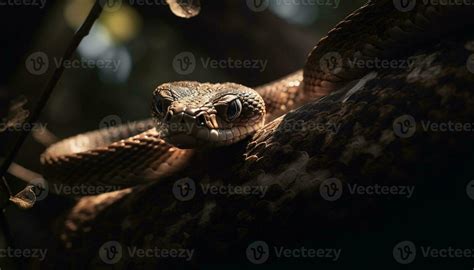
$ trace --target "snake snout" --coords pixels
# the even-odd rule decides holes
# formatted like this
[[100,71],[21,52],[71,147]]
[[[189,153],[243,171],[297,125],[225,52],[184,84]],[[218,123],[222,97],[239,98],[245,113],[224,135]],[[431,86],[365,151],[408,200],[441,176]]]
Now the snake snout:
[[168,127],[168,131],[170,134],[174,134],[181,133],[191,134],[193,130],[196,126],[196,117],[185,113],[186,112],[175,113],[171,111],[169,111],[166,116],[164,120]]

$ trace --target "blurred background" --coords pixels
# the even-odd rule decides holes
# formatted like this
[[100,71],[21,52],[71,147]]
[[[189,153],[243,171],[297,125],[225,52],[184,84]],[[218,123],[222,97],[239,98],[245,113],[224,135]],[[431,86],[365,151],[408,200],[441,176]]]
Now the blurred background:
[[[62,138],[103,127],[146,118],[150,116],[151,93],[157,85],[168,81],[187,80],[218,82],[234,82],[253,87],[273,80],[303,67],[307,55],[315,44],[339,21],[366,1],[288,1],[284,0],[256,1],[231,0],[201,1],[200,15],[190,19],[179,18],[172,13],[164,0],[126,0],[116,1],[114,5],[107,7],[73,56],[73,63],[65,63],[66,69],[40,118],[40,125],[35,126],[15,159],[17,171],[28,173],[25,169],[41,173],[39,157],[48,145]],[[93,4],[94,0],[30,1],[6,2],[0,5],[0,20],[3,26],[0,55],[0,117],[2,124],[0,131],[0,156],[4,157],[18,136],[18,132],[10,127],[24,119],[35,105],[47,81],[61,61],[61,57],[75,32],[84,20]],[[30,210],[21,210],[11,204],[5,207],[0,247],[13,246],[17,248],[41,247],[50,241],[54,220],[73,205],[75,199],[60,197],[49,193]],[[10,174],[6,177],[15,193],[25,186],[24,182]],[[12,269],[23,266],[24,262],[12,262],[0,257],[1,269]],[[238,68],[235,61],[247,61],[251,65]],[[213,60],[224,60],[225,66],[213,65]]]

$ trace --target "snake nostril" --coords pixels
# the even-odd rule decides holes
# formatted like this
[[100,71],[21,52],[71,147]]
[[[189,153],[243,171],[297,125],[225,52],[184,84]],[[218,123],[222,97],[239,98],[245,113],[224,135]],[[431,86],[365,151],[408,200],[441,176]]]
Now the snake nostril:
[[203,127],[204,127],[206,122],[205,123],[205,119],[204,115],[201,115],[196,118],[197,124],[198,126]]

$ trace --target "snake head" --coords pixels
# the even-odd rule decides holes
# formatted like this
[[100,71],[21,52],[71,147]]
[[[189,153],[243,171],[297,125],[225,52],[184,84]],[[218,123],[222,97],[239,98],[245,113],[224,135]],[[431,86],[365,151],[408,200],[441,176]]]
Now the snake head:
[[232,83],[216,84],[183,81],[161,84],[153,93],[153,102],[152,111],[157,123],[157,129],[166,142],[180,148],[192,148],[227,145],[235,143],[247,137],[263,126],[265,113],[265,104],[262,98],[256,91],[242,85]]

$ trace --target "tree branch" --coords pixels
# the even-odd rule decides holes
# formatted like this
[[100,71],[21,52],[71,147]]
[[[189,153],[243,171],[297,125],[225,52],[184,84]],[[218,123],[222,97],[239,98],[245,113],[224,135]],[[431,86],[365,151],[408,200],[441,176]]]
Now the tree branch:
[[[101,13],[103,8],[100,3],[100,0],[96,0],[86,19],[79,29],[75,34],[63,55],[63,59],[70,59],[84,37],[88,35],[94,23]],[[26,122],[31,125],[36,123],[41,113],[48,101],[64,70],[64,66],[62,65],[57,67],[52,76],[47,83],[32,113]],[[0,168],[0,178],[4,176],[30,132],[28,129],[23,129],[20,133],[14,145],[5,158]],[[12,196],[7,183],[4,181],[0,181],[0,189],[7,192]]]

